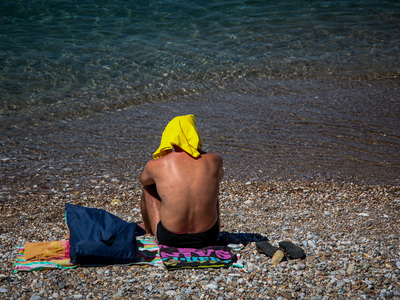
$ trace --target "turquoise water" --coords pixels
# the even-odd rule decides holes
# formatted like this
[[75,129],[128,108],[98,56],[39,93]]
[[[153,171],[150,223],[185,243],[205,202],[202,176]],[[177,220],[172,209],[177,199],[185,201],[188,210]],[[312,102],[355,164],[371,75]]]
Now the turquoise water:
[[258,78],[274,79],[283,78],[297,79],[398,77],[400,70],[400,2],[396,1],[162,1],[92,1],[6,0],[0,2],[0,107],[3,118],[22,117],[24,113],[65,116],[74,113],[89,114],[94,111],[124,107],[137,103],[165,100],[169,95],[200,93],[211,88],[219,88],[236,81]]

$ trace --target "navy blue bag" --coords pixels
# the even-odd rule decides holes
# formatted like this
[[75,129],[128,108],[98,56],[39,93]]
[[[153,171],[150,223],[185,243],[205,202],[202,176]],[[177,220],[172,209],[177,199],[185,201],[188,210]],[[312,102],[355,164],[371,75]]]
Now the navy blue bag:
[[134,222],[129,223],[110,213],[101,209],[85,207],[66,203],[66,219],[68,227],[70,231],[70,257],[72,263],[87,266],[93,266],[132,263],[135,259],[137,248],[135,236],[142,235],[146,233],[143,229]]

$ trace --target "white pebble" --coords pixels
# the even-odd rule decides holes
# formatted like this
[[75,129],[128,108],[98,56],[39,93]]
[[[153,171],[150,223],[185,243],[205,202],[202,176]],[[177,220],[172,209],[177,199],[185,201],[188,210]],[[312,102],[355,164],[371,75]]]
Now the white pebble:
[[211,284],[208,284],[205,286],[211,289],[216,289],[214,290],[218,289],[218,285],[214,283],[209,283]]
[[316,247],[316,245],[314,241],[310,240],[308,242],[308,246],[314,248]]
[[248,263],[246,266],[247,271],[249,272],[253,272],[255,268],[255,264],[251,263]]

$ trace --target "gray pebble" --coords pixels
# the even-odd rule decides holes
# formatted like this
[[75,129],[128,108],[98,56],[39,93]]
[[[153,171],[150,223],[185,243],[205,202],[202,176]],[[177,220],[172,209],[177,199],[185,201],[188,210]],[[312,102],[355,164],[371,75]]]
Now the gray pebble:
[[253,272],[255,268],[255,264],[251,263],[248,263],[246,266],[246,270],[249,272]]
[[372,292],[373,291],[369,288],[365,288],[364,287],[363,292],[367,294],[371,294]]
[[372,266],[368,263],[364,263],[366,264],[363,264],[362,269],[367,269],[371,267]]
[[316,245],[314,241],[310,240],[308,242],[308,246],[314,248],[316,248]]
[[300,267],[300,270],[305,270],[306,266],[306,264],[304,263],[305,262],[299,261],[297,265]]
[[104,272],[104,270],[100,268],[96,270],[96,272],[98,275],[102,275]]
[[193,289],[190,287],[188,287],[185,291],[185,293],[189,295],[194,293]]
[[211,289],[216,289],[214,290],[218,289],[218,285],[215,283],[212,283],[208,284],[205,286]]
[[347,273],[351,275],[351,274],[355,273],[355,264],[353,263],[349,265],[346,271]]
[[61,282],[59,282],[58,285],[59,289],[65,289],[66,287],[65,283]]
[[165,292],[166,295],[171,296],[175,296],[177,294],[175,290],[169,290]]

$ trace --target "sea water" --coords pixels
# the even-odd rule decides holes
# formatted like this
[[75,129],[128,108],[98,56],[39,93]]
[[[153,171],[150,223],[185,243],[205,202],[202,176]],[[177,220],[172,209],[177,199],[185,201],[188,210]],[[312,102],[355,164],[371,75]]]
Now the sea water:
[[1,97],[0,103],[3,115],[15,114],[31,110],[36,110],[41,106],[55,105],[54,109],[69,112],[69,107],[86,111],[107,106],[124,106],[151,99],[158,99],[171,93],[187,93],[222,85],[229,80],[241,78],[320,78],[333,77],[376,78],[388,76],[398,76],[400,69],[400,2],[396,1],[224,1],[150,1],[105,0],[95,1],[5,0],[0,2],[0,86]]
[[[175,114],[197,111],[209,123],[206,127],[224,127],[225,132],[236,132],[234,137],[216,133],[212,145],[227,155],[237,151],[250,151],[258,163],[268,154],[284,165],[288,158],[296,159],[289,164],[296,164],[298,151],[305,157],[316,148],[323,149],[312,155],[320,157],[317,164],[332,164],[324,153],[341,153],[333,164],[333,168],[353,160],[397,167],[399,143],[399,97],[393,91],[400,73],[400,2],[395,0],[387,1],[300,1],[296,0],[274,1],[184,1],[174,0],[156,1],[98,0],[94,1],[54,0],[5,0],[0,2],[0,125],[8,129],[37,124],[37,120],[54,122],[82,117],[89,118],[100,112],[116,111],[156,103],[157,110],[165,104],[163,122]],[[370,89],[367,97],[362,97],[362,91],[369,83],[349,89],[347,82],[379,82],[383,79],[392,80],[387,94],[384,88]],[[174,100],[185,99],[186,107],[182,112]],[[153,106],[136,119],[155,110]],[[330,90],[325,89],[330,82],[334,83]],[[158,120],[147,127],[158,126]],[[360,92],[349,95],[354,89]],[[243,140],[246,145],[237,145]],[[218,117],[210,117],[219,112]]]

